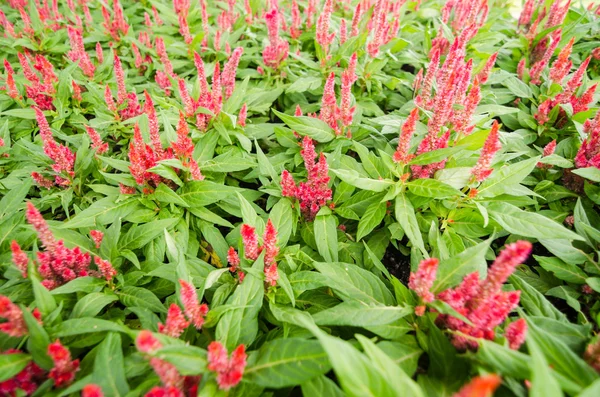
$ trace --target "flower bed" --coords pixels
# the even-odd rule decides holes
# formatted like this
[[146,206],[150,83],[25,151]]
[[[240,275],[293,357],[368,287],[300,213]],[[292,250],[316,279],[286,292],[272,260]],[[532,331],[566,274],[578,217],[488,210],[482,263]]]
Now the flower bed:
[[599,242],[600,118],[596,89],[600,70],[600,5],[585,9],[566,1],[526,1],[517,19],[498,1],[315,0],[175,1],[8,0],[0,5],[0,57],[3,61],[0,97],[0,396],[255,396],[266,395],[381,396],[600,395],[600,343],[598,339],[600,278]]

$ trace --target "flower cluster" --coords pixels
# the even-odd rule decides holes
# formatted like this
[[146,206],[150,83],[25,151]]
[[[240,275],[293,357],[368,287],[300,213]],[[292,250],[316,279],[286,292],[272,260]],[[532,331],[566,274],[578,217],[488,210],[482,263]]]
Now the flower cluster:
[[479,158],[476,164],[471,171],[472,176],[477,182],[481,182],[489,176],[493,170],[490,167],[493,158],[496,152],[501,149],[501,145],[499,141],[499,124],[495,119],[489,134],[485,142]]
[[127,92],[125,84],[125,75],[121,61],[116,51],[113,54],[114,64],[114,71],[117,84],[117,100],[115,104],[113,95],[108,84],[105,88],[105,101],[109,110],[124,120],[143,114],[135,91]]
[[104,5],[102,5],[102,13],[104,20],[103,26],[104,26],[106,33],[110,35],[115,41],[120,41],[121,36],[126,36],[130,27],[124,18],[123,9],[121,5],[119,0],[113,0],[113,15],[108,11]]
[[600,169],[600,110],[594,119],[586,121],[584,125],[584,130],[588,135],[586,139],[582,143],[575,157],[575,166],[578,168],[595,167]]
[[68,52],[68,56],[70,60],[74,62],[78,62],[81,69],[86,76],[90,78],[94,78],[95,67],[85,49],[83,41],[83,35],[81,30],[72,26],[68,26],[67,29],[68,34],[70,43],[72,50]]
[[1,332],[13,337],[20,337],[26,335],[28,331],[23,316],[22,310],[7,297],[3,295],[0,295],[0,318],[2,318],[6,321],[0,324],[0,332]]
[[87,384],[82,390],[81,397],[104,397],[104,395],[101,387],[95,384]]
[[11,243],[12,260],[15,265],[25,279],[27,276],[29,259],[27,255],[21,248],[19,244],[14,240]]
[[47,355],[53,360],[54,366],[50,371],[48,377],[53,380],[56,387],[67,386],[73,382],[76,373],[79,369],[79,359],[72,360],[70,351],[57,340],[57,341],[48,345]]
[[228,390],[237,385],[241,380],[247,363],[246,360],[247,356],[245,352],[245,347],[243,344],[238,346],[231,354],[229,358],[227,350],[219,341],[212,341],[208,347],[208,364],[207,368],[217,374],[217,381],[218,385],[221,390]]
[[[51,166],[55,173],[54,182],[56,185],[63,186],[69,185],[74,175],[75,154],[67,147],[55,141],[48,123],[41,109],[37,107],[34,107],[36,118],[39,128],[45,154],[55,163]],[[41,186],[46,187],[53,182],[34,172],[32,176]]]
[[146,396],[162,397],[161,396],[183,397],[186,395],[195,395],[190,392],[197,389],[200,378],[191,376],[182,376],[174,365],[156,357],[151,356],[163,346],[160,342],[150,331],[142,330],[138,335],[135,342],[138,350],[142,353],[150,356],[149,361],[150,365],[161,380],[163,387],[154,387]]
[[[443,64],[439,65],[441,50],[433,47],[430,56],[431,62],[422,80],[419,74],[415,82],[415,92],[420,92],[415,99],[416,104],[433,113],[427,124],[428,132],[417,148],[417,155],[447,147],[449,142],[451,130],[459,136],[463,134],[470,134],[474,128],[471,124],[472,117],[481,98],[480,89],[480,76],[475,77],[472,83],[472,59],[465,63],[466,47],[467,43],[477,31],[476,26],[472,25],[467,28],[455,39]],[[431,164],[410,166],[414,178],[430,178],[438,170],[444,168],[446,160]],[[482,72],[481,79],[486,80],[493,63],[488,60]],[[437,86],[435,96],[431,97],[434,79]]]
[[[45,380],[46,376],[45,371],[38,366],[33,362],[29,362],[19,373],[10,379],[0,382],[0,395],[5,396],[17,396],[19,392],[26,394],[24,395],[32,395],[37,390],[39,385]],[[0,354],[2,355],[15,354],[21,353],[21,351],[14,349],[10,349]]]
[[[370,28],[373,32],[372,38],[367,45],[367,53],[373,58],[378,55],[381,46],[387,43],[397,36],[400,25],[402,2],[392,2],[388,0],[378,0],[375,5],[373,13],[369,22]],[[361,15],[360,6],[365,7],[365,3],[359,3],[354,18],[352,26],[352,36],[356,36]],[[388,16],[392,17],[388,20]]]
[[[244,257],[249,260],[255,261],[262,251],[265,250],[264,263],[264,268],[265,282],[271,286],[275,286],[279,277],[276,260],[275,259],[279,252],[277,244],[277,231],[269,218],[267,222],[263,236],[263,244],[259,246],[255,227],[245,224],[241,226],[241,233],[244,249]],[[228,260],[231,272],[238,272],[241,283],[245,275],[241,270],[239,256],[233,247],[230,247],[228,254]]]
[[289,50],[289,43],[279,36],[279,22],[282,18],[277,8],[273,8],[271,11],[266,13],[265,16],[266,23],[269,34],[269,45],[266,46],[263,51],[263,61],[265,65],[273,69],[279,69],[282,63],[287,59]]
[[393,158],[394,162],[405,164],[409,162],[415,155],[409,154],[411,139],[415,131],[416,123],[419,118],[419,108],[414,108],[402,126],[396,151],[395,152]]
[[300,203],[300,208],[305,219],[309,221],[313,220],[320,208],[326,205],[328,200],[332,199],[332,192],[328,185],[330,179],[328,175],[328,165],[323,153],[320,154],[318,162],[315,162],[316,153],[314,145],[311,138],[307,136],[302,139],[302,148],[301,152],[307,172],[307,182],[300,182],[297,186],[292,175],[286,170],[283,171],[281,177],[282,196],[296,198]]
[[[185,111],[185,115],[188,117],[196,116],[196,126],[201,130],[206,130],[210,121],[221,112],[223,101],[228,99],[232,94],[235,87],[235,79],[238,66],[243,51],[243,47],[238,47],[232,53],[229,59],[225,64],[223,68],[223,73],[221,74],[220,64],[216,61],[212,78],[212,89],[209,89],[208,83],[206,77],[205,65],[200,55],[194,51],[194,60],[198,75],[198,79],[200,86],[200,96],[196,99],[192,98],[183,79],[179,79],[179,90]],[[204,108],[210,110],[212,114],[197,113],[198,108]]]
[[[532,247],[531,243],[524,241],[520,241],[508,245],[498,256],[490,268],[486,279],[480,281],[478,271],[466,276],[461,284],[453,289],[448,289],[438,294],[435,298],[446,303],[471,322],[471,325],[449,314],[440,314],[435,321],[440,327],[454,331],[451,335],[451,341],[458,350],[476,350],[479,344],[472,338],[481,338],[492,340],[495,335],[494,328],[504,322],[508,315],[519,303],[520,291],[503,292],[501,287],[518,265],[528,257]],[[433,298],[430,290],[437,270],[437,260],[428,259],[420,263],[418,272],[411,274],[409,287],[414,290],[424,303],[431,302]],[[526,331],[526,323],[519,320],[508,326],[505,335],[511,348],[516,349],[523,343]],[[424,308],[417,307],[417,314],[423,314]]]

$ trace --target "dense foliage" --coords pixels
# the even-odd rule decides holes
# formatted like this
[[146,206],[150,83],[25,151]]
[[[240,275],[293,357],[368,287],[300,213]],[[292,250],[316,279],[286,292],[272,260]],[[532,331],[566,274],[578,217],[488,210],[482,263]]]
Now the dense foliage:
[[600,115],[596,85],[600,78],[600,9],[562,1],[526,0],[517,19],[497,0],[222,0],[7,0],[0,4],[0,57],[3,61],[0,100],[0,396],[260,396],[264,395],[353,396],[595,396],[600,395],[600,302],[600,186]]

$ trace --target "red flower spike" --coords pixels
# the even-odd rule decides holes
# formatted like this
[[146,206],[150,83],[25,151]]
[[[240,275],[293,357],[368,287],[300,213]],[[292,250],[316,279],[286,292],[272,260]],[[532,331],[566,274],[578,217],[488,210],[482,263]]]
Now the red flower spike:
[[232,94],[235,88],[235,80],[236,74],[240,59],[242,55],[243,51],[243,47],[237,47],[233,52],[224,67],[223,72],[221,78],[221,82],[224,89],[225,93],[224,99],[227,100]]
[[413,155],[409,154],[410,146],[411,139],[415,131],[416,123],[419,118],[419,108],[414,108],[402,126],[400,135],[398,145],[393,157],[394,162],[406,164],[412,159]]
[[238,115],[237,124],[238,125],[242,127],[245,127],[246,125],[247,111],[247,105],[248,104],[244,103],[241,108]]
[[55,182],[51,180],[46,178],[40,174],[36,172],[32,172],[32,174],[31,175],[37,185],[44,188],[49,189],[53,187]]
[[279,252],[279,248],[277,246],[277,232],[270,218],[266,224],[265,231],[263,237],[263,246],[262,248],[265,252],[265,257],[264,261],[265,265],[269,265],[275,263],[275,258]]
[[541,60],[537,62],[532,66],[530,71],[531,81],[532,84],[540,84],[541,81],[540,78],[542,72],[546,67],[548,65],[549,61],[557,47],[560,41],[562,32],[561,29],[559,29],[553,33],[551,39],[551,43],[546,50]]
[[[184,379],[179,373],[174,365],[155,357],[149,359],[150,364],[165,386],[179,388],[183,386]],[[135,342],[138,350],[142,353],[152,354],[162,347],[162,345],[154,335],[150,331],[142,330],[138,335]]]
[[243,242],[244,248],[244,255],[247,259],[251,260],[255,260],[258,258],[260,251],[258,245],[258,241],[256,233],[255,228],[250,226],[244,223],[241,227],[241,234]]
[[561,84],[564,79],[569,72],[572,66],[572,63],[569,59],[575,39],[576,38],[572,38],[567,45],[560,52],[557,58],[552,65],[550,72],[550,78],[554,83]]
[[206,304],[199,304],[196,289],[193,285],[183,280],[179,280],[181,288],[180,294],[180,298],[184,308],[185,315],[197,329],[201,329],[203,325],[209,309]]
[[97,249],[99,249],[103,239],[104,235],[104,233],[98,230],[91,230],[90,232],[90,236],[94,242]]
[[514,350],[518,350],[525,341],[527,330],[527,324],[525,319],[518,319],[518,320],[508,325],[505,331],[505,336],[509,344],[509,347]]
[[273,69],[279,69],[282,62],[286,60],[289,54],[289,43],[279,36],[279,23],[282,17],[277,8],[274,8],[265,14],[265,19],[269,35],[269,45],[266,46],[263,51],[263,61],[265,65]]
[[149,392],[145,394],[145,397],[185,397],[184,393],[176,387],[159,387],[157,386],[152,388]]
[[113,96],[109,86],[107,85],[106,84],[104,96],[107,107],[110,112],[115,113],[117,112],[117,108],[113,98]]
[[0,324],[0,332],[4,333],[12,337],[21,337],[28,334],[28,330],[26,324],[23,318],[23,314],[20,308],[7,297],[3,295],[0,295],[0,318],[7,320]]
[[321,105],[321,108],[319,116],[320,119],[328,124],[336,133],[337,136],[342,131],[340,131],[337,124],[338,117],[338,113],[337,101],[335,91],[335,75],[332,71],[329,75],[324,88]]
[[184,106],[185,115],[189,117],[195,113],[196,107],[193,100],[190,95],[186,85],[185,80],[179,78],[178,83],[179,91],[182,102]]
[[342,74],[341,103],[339,111],[342,124],[345,128],[352,124],[353,116],[356,107],[350,107],[351,97],[351,92],[352,86],[357,79],[357,77],[355,73],[357,60],[357,55],[355,52],[351,57],[346,70]]
[[281,180],[280,184],[282,189],[282,197],[296,197],[297,188],[293,178],[291,174],[286,170],[284,170],[281,175]]
[[165,325],[161,323],[158,324],[158,329],[160,333],[176,338],[178,338],[183,332],[191,323],[185,319],[183,313],[178,305],[173,303],[170,306],[168,310]]
[[302,21],[301,22],[300,12],[298,4],[296,0],[292,0],[291,11],[291,15],[292,23],[290,27],[290,36],[294,39],[298,39],[301,33],[302,33],[301,29],[301,25]]
[[434,283],[439,262],[436,258],[433,258],[422,260],[416,273],[411,272],[408,286],[420,297],[423,302],[428,303],[434,301],[434,294],[430,291]]
[[36,231],[38,235],[38,238],[42,241],[42,245],[46,250],[51,251],[55,250],[57,243],[45,219],[44,219],[39,211],[31,202],[27,202],[26,217],[29,224],[33,226]]
[[135,342],[137,350],[143,353],[152,353],[161,348],[162,346],[161,344],[151,332],[146,330],[142,330],[138,335]]
[[[26,394],[27,395],[32,395],[37,390],[38,386],[48,378],[44,371],[33,362],[29,362],[22,371],[11,378],[0,383],[0,392],[5,396],[14,396]],[[21,351],[14,349],[10,349],[2,353],[2,355],[23,353]]]
[[87,384],[82,390],[82,392],[81,397],[104,397],[104,395],[101,387],[95,384]]
[[495,391],[500,385],[502,381],[499,375],[492,374],[475,377],[467,384],[461,388],[459,392],[455,393],[453,397],[492,397]]
[[56,387],[68,386],[73,382],[76,373],[79,369],[79,360],[72,360],[69,350],[61,344],[59,340],[48,345],[48,354],[53,361],[54,365],[49,374],[49,378],[53,380]]
[[491,174],[492,170],[490,167],[492,160],[495,154],[501,147],[498,137],[499,125],[495,119],[491,129],[491,130],[485,142],[479,158],[476,165],[471,171],[471,173],[476,181],[481,182],[487,178]]
[[339,37],[340,43],[341,45],[345,43],[347,41],[347,37],[348,33],[347,31],[346,20],[342,18],[341,22],[340,23],[340,30]]
[[[554,154],[556,148],[556,144],[557,144],[556,140],[554,140],[549,143],[543,148],[543,157],[546,157],[551,155]],[[551,168],[552,166],[553,165],[546,164],[539,162],[538,162],[536,166],[536,167],[541,168]]]
[[125,85],[125,78],[124,73],[120,59],[117,54],[116,49],[113,53],[114,63],[114,71],[117,84],[117,104],[120,105],[127,100],[127,93]]
[[105,260],[104,260],[97,256],[95,256],[94,261],[98,268],[103,278],[110,282],[117,274],[117,272],[114,268],[111,263]]
[[333,0],[325,0],[322,11],[317,21],[316,28],[316,40],[323,49],[325,54],[327,54],[329,45],[332,43],[336,33],[329,33],[329,29],[330,21],[333,10]]
[[247,356],[245,352],[245,345],[239,345],[232,353],[229,359],[226,348],[219,341],[214,341],[209,344],[207,357],[209,370],[217,373],[217,381],[218,385],[221,390],[228,390],[237,385],[241,380],[247,363],[246,360]]
[[228,251],[227,258],[228,262],[230,266],[229,270],[232,272],[236,272],[239,267],[240,263],[240,259],[238,254],[236,250],[232,247],[230,247]]
[[485,84],[487,81],[490,73],[495,63],[497,58],[498,52],[496,52],[489,57],[484,67],[480,73],[478,75],[478,80],[481,84]]
[[11,242],[12,260],[17,268],[21,273],[23,278],[27,278],[27,274],[29,259],[27,255],[21,248],[19,244],[14,240]]
[[98,133],[91,127],[87,125],[85,125],[86,131],[92,142],[92,148],[95,149],[98,154],[102,154],[108,151],[109,146],[108,143],[103,142],[102,139]]
[[149,132],[151,141],[155,152],[159,160],[164,159],[165,153],[163,149],[160,137],[159,127],[157,115],[154,106],[152,99],[146,90],[144,92],[145,98],[144,113],[148,116],[149,124]]

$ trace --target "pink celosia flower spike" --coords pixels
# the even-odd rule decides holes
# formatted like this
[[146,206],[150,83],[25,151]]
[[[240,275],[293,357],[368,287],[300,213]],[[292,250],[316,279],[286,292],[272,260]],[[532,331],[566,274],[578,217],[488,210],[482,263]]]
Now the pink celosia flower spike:
[[224,67],[223,72],[221,77],[221,81],[222,85],[225,90],[225,100],[227,100],[232,94],[235,88],[235,80],[236,74],[240,59],[243,53],[243,47],[237,47],[233,52]]
[[[436,258],[424,259],[418,266],[418,269],[416,273],[411,272],[408,285],[420,298],[423,303],[428,303],[433,301],[435,297],[431,291],[436,275],[439,262]],[[415,314],[422,316],[425,310],[425,306],[417,306],[415,309]]]
[[412,159],[413,155],[409,154],[410,146],[411,139],[415,131],[416,123],[419,118],[419,108],[414,108],[402,126],[398,144],[396,151],[393,157],[394,162],[406,164]]
[[97,249],[100,248],[104,235],[104,233],[98,230],[91,230],[90,232],[90,236],[94,242]]
[[48,345],[48,354],[53,361],[54,365],[49,374],[49,378],[53,380],[56,387],[66,386],[72,383],[75,378],[75,374],[79,369],[79,359],[72,360],[70,351],[61,344],[59,340]]
[[114,61],[114,71],[117,83],[117,104],[120,105],[127,100],[127,93],[125,85],[125,80],[124,73],[120,59],[117,54],[116,49],[113,53]]
[[552,65],[550,72],[550,78],[554,83],[561,84],[564,79],[569,72],[572,66],[572,63],[569,59],[575,39],[576,38],[572,38],[567,45],[560,52],[557,58]]
[[319,116],[320,119],[325,122],[339,135],[341,132],[337,125],[338,115],[339,111],[338,110],[337,101],[335,93],[335,75],[332,71],[329,75],[324,88],[321,105],[321,108]]
[[8,95],[12,98],[16,100],[20,99],[21,97],[15,83],[14,78],[14,71],[12,67],[9,62],[5,58],[4,64],[7,76],[6,75],[7,91]]
[[545,69],[549,62],[560,41],[562,33],[560,29],[553,33],[551,39],[551,43],[546,50],[541,60],[537,62],[532,66],[530,71],[531,81],[532,84],[540,84],[541,81],[540,78],[542,71]]
[[12,337],[21,337],[27,334],[28,330],[25,322],[23,318],[23,314],[20,308],[7,297],[3,295],[0,295],[0,318],[7,320],[0,324],[0,332],[4,333]]
[[240,264],[240,260],[239,256],[237,252],[233,247],[229,247],[227,258],[228,262],[230,265],[230,271],[235,272]]
[[454,394],[453,397],[491,397],[496,389],[500,386],[502,380],[499,375],[493,374],[484,375],[475,377],[467,384],[460,389],[460,391]]
[[13,262],[17,268],[21,273],[23,278],[27,278],[27,269],[29,261],[27,254],[23,251],[18,243],[14,239],[11,243],[12,259]]
[[255,260],[258,258],[260,251],[258,245],[258,241],[256,233],[255,228],[247,224],[243,224],[241,228],[241,234],[243,242],[244,248],[244,255],[247,259],[251,260]]
[[494,120],[491,130],[485,142],[479,158],[476,165],[471,171],[471,173],[477,182],[481,182],[487,178],[491,174],[492,170],[490,167],[492,160],[495,154],[501,147],[498,137],[499,131],[499,126],[498,121]]
[[110,282],[117,275],[117,271],[114,268],[111,263],[97,256],[93,258],[103,278]]
[[238,125],[242,127],[245,127],[246,125],[247,111],[247,105],[248,104],[244,103],[241,108],[238,115],[237,124]]
[[95,384],[87,384],[82,390],[82,392],[81,397],[104,397],[104,395],[101,387]]
[[527,324],[525,319],[519,319],[509,324],[505,331],[505,337],[509,343],[509,347],[514,350],[518,350],[525,341],[527,330]]
[[92,142],[92,148],[95,149],[98,154],[102,154],[108,151],[109,146],[108,143],[103,142],[102,139],[98,133],[91,127],[87,125],[85,125],[86,131]]
[[329,33],[329,27],[330,23],[331,15],[333,11],[333,0],[325,0],[322,11],[317,21],[316,30],[316,40],[323,49],[326,55],[328,52],[328,46],[332,43],[336,33]]
[[192,284],[180,279],[179,281],[181,288],[180,297],[184,310],[186,316],[197,329],[201,329],[204,323],[207,314],[209,310],[208,306],[205,304],[199,304],[196,289]]
[[282,197],[296,197],[297,188],[293,178],[291,174],[286,170],[284,170],[281,175],[281,180],[280,184],[282,189]]
[[149,132],[152,143],[156,154],[159,159],[164,159],[164,152],[160,138],[159,126],[156,111],[152,99],[146,90],[144,92],[145,98],[144,113],[148,116],[149,126]]
[[26,218],[29,224],[33,226],[37,233],[38,237],[42,242],[43,247],[47,250],[52,251],[56,248],[57,243],[52,233],[49,228],[48,224],[39,211],[31,202],[27,202]]
[[[155,357],[154,357],[149,360],[150,364],[165,386],[179,388],[183,386],[184,378],[179,373],[176,367],[172,364]],[[135,342],[138,351],[148,354],[152,354],[162,347],[162,345],[154,335],[150,331],[142,330],[138,335]]]
[[[546,157],[551,155],[554,154],[556,148],[556,144],[557,144],[556,140],[554,140],[549,143],[543,148],[543,157]],[[538,162],[536,166],[536,167],[541,168],[551,168],[552,166],[553,165],[547,164],[545,164],[541,162]]]
[[269,35],[269,45],[266,46],[263,51],[263,62],[269,67],[273,69],[278,69],[282,62],[286,60],[289,54],[289,43],[279,36],[279,23],[282,18],[277,8],[274,8],[265,14],[265,19]]
[[301,20],[299,7],[297,1],[293,0],[291,8],[291,13],[292,23],[290,27],[290,35],[292,39],[296,39],[300,36],[301,32]]
[[483,281],[477,295],[471,302],[470,306],[474,308],[484,303],[489,299],[501,292],[503,284],[514,271],[516,267],[524,262],[529,255],[532,249],[532,244],[527,241],[521,240],[514,243],[507,245],[500,253],[489,269],[487,278]]
[[342,74],[341,99],[341,103],[339,111],[342,124],[345,127],[349,127],[352,123],[355,107],[350,106],[352,92],[351,94],[352,86],[357,79],[356,73],[355,73],[357,61],[357,55],[355,52],[351,57],[347,69]]
[[108,110],[113,113],[117,113],[117,108],[111,91],[109,86],[107,85],[106,84],[104,96],[105,98],[105,102],[107,105]]
[[498,52],[496,52],[489,57],[484,67],[481,71],[477,76],[478,80],[481,84],[485,84],[487,81],[489,77],[489,75],[495,63],[497,58]]
[[246,360],[247,356],[245,352],[245,345],[239,345],[232,353],[230,358],[228,358],[228,353],[226,348],[218,341],[214,341],[209,344],[207,357],[208,363],[207,368],[217,374],[217,381],[218,385],[221,390],[228,390],[237,385],[241,381],[247,363]]
[[266,225],[263,240],[263,246],[262,248],[265,252],[264,262],[265,266],[264,270],[266,282],[273,287],[279,278],[275,258],[279,252],[279,249],[277,245],[277,232],[270,219],[269,219]]
[[190,324],[190,322],[186,320],[180,308],[177,304],[173,303],[170,306],[167,313],[167,317],[164,325],[161,323],[158,324],[158,329],[160,333],[176,338],[178,338],[183,332]]

